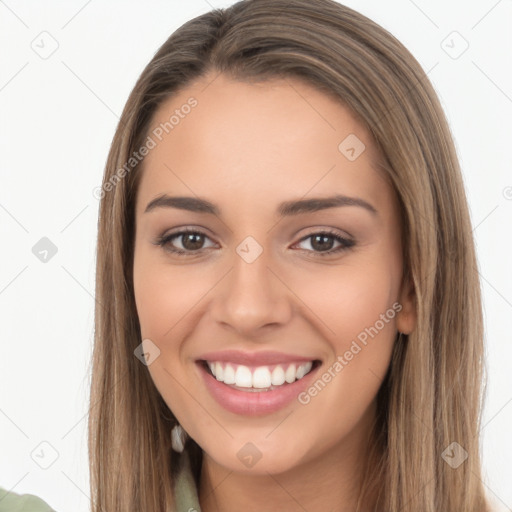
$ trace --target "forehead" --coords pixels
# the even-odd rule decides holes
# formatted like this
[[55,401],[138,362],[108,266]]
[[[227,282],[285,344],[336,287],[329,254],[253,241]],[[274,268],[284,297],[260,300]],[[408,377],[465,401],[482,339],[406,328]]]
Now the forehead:
[[[156,145],[145,158],[138,196],[145,202],[162,193],[176,193],[209,197],[213,195],[225,204],[235,197],[249,208],[258,204],[311,195],[326,195],[335,192],[365,196],[376,204],[386,200],[383,188],[388,185],[376,167],[380,157],[367,129],[355,119],[347,107],[302,81],[295,79],[278,79],[257,83],[238,82],[222,74],[204,77],[163,102],[153,116],[148,133]],[[139,212],[144,205],[138,204]]]

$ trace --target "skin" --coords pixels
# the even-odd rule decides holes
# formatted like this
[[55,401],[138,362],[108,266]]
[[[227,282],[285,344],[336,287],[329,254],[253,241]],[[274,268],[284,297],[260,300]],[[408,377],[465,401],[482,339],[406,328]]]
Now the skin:
[[[204,451],[199,494],[203,512],[260,511],[270,502],[275,510],[353,511],[375,408],[375,397],[388,367],[397,332],[410,333],[415,327],[414,297],[410,283],[402,283],[403,266],[398,203],[394,191],[375,165],[380,158],[369,133],[344,106],[299,80],[276,80],[259,84],[234,81],[223,75],[207,76],[161,104],[150,124],[158,127],[193,96],[199,102],[146,157],[137,196],[134,271],[134,290],[142,337],[157,345],[161,354],[147,367],[158,390],[183,427]],[[322,360],[319,376],[344,354],[364,328],[371,326],[397,301],[403,307],[333,379],[306,406],[296,401],[272,414],[249,418],[226,411],[208,393],[195,362],[206,351],[229,349],[248,351],[275,350]],[[335,193],[364,199],[378,211],[377,216],[359,206],[345,206],[280,218],[275,209],[283,201],[330,196]],[[143,212],[150,201],[161,194],[204,198],[221,207],[221,216],[163,207]],[[332,228],[339,235],[356,241],[354,246],[325,257],[310,235]],[[191,226],[206,234],[195,246],[179,235],[168,245],[187,250],[193,255],[177,256],[154,243],[159,236]],[[354,162],[349,160],[337,147],[349,134],[355,134],[367,147]],[[249,264],[235,250],[247,236],[252,236],[264,251]],[[236,455],[250,441],[261,453],[261,459],[249,469]],[[323,251],[341,246],[333,237]]]

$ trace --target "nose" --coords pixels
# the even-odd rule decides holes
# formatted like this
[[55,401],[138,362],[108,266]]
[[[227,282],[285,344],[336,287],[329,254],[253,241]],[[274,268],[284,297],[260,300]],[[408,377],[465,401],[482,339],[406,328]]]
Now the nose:
[[254,339],[272,327],[276,329],[284,325],[290,320],[292,312],[292,300],[293,294],[286,285],[283,278],[276,270],[267,256],[266,250],[256,260],[249,263],[235,253],[232,267],[217,288],[217,293],[211,307],[213,320],[225,327],[236,331],[239,336]]

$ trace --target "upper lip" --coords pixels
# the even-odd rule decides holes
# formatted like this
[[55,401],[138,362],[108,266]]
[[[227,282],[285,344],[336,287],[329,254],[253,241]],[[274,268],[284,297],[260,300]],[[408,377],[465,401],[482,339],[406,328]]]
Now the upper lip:
[[246,352],[237,350],[220,351],[210,352],[202,355],[199,360],[226,362],[249,366],[260,366],[284,363],[314,361],[316,358],[296,355],[273,351]]

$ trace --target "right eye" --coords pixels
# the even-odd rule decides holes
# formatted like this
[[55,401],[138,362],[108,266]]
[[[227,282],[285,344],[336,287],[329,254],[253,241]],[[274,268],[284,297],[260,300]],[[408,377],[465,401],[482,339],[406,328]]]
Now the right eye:
[[[204,243],[204,239],[208,238],[207,235],[199,231],[190,229],[186,229],[181,231],[165,235],[158,238],[155,244],[161,246],[166,252],[170,252],[180,256],[195,255],[203,250],[202,244]],[[181,240],[182,248],[176,247],[171,242],[175,239]]]

